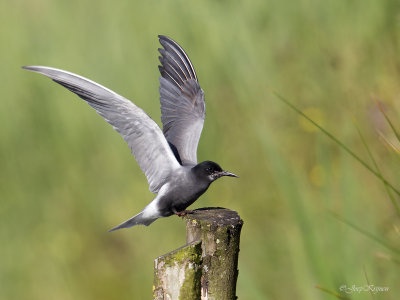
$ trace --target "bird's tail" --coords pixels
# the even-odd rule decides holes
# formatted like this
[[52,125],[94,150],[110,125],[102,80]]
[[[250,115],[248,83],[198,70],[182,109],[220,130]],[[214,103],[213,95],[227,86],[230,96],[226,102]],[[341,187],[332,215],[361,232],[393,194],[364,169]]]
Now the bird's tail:
[[108,231],[110,232],[123,228],[128,228],[137,225],[143,225],[148,226],[156,220],[158,218],[144,218],[143,216],[143,212],[140,212],[140,213],[131,218],[130,219],[115,227]]

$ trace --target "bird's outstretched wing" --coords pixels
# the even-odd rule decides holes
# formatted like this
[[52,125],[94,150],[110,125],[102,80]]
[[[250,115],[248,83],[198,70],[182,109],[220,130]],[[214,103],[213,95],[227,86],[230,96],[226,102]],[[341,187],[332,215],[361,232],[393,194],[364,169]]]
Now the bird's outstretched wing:
[[170,144],[178,151],[180,160],[183,165],[192,164],[197,164],[197,148],[204,122],[205,114],[205,107],[204,94],[200,86],[194,69],[187,55],[181,47],[174,41],[167,37],[160,35],[159,40],[164,49],[159,49],[161,66],[159,68],[161,74],[160,81],[160,98],[163,128],[164,135]]
[[150,192],[157,193],[170,173],[180,166],[161,130],[158,126],[145,112],[130,101],[110,90],[90,80],[78,75],[63,70],[41,66],[28,66],[23,68],[29,70],[45,75],[74,93],[84,100],[92,107],[109,123],[113,126],[116,131],[120,133],[130,148],[143,172],[146,175],[149,185]]

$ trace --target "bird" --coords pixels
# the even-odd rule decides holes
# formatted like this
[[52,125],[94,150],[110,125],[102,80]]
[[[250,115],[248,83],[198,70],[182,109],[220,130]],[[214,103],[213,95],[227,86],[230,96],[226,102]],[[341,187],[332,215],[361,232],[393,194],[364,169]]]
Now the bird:
[[233,173],[223,170],[217,162],[209,161],[197,162],[197,149],[205,118],[205,102],[204,93],[200,86],[195,70],[187,54],[179,44],[167,36],[158,35],[159,41],[162,47],[158,49],[160,62],[159,69],[160,75],[159,80],[160,84],[159,88],[161,109],[161,119],[163,130],[144,111],[129,100],[109,89],[93,81],[76,74],[60,69],[43,66],[22,66],[23,69],[39,73],[48,77],[77,95],[84,100],[120,134],[128,145],[148,181],[150,192],[157,194],[152,201],[139,213],[108,231],[113,231],[138,225],[148,226],[159,218],[175,215],[182,216],[193,212],[185,209],[195,202],[209,187],[212,182],[224,176],[239,177]]

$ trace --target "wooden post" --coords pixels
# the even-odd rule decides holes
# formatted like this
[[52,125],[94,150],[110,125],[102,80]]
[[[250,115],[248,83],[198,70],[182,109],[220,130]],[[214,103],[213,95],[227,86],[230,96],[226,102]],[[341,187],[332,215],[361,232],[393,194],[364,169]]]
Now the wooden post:
[[156,300],[172,300],[177,299],[187,300],[200,299],[200,294],[201,266],[202,256],[201,241],[195,241],[155,259],[154,275],[153,298]]
[[238,261],[240,234],[243,222],[235,211],[220,208],[204,209],[196,210],[194,214],[190,214],[186,216],[187,228],[187,242],[189,243],[195,240],[202,240],[202,254],[203,260],[202,264],[201,299],[208,300],[227,300],[236,299],[236,285],[238,273]]
[[174,299],[229,300],[236,299],[236,285],[238,273],[238,259],[240,234],[243,222],[235,211],[222,208],[203,208],[185,216],[187,233],[186,240],[188,245],[155,259],[154,286],[154,299]]

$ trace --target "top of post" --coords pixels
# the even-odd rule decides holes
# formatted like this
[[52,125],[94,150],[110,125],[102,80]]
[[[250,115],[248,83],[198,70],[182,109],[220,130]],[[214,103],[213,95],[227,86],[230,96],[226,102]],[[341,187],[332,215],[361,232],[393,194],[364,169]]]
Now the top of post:
[[208,207],[206,208],[202,208],[194,210],[193,209],[193,213],[187,214],[185,217],[187,223],[192,222],[192,223],[199,222],[203,224],[208,224],[212,227],[220,227],[242,225],[243,222],[237,212],[229,209],[218,207]]

